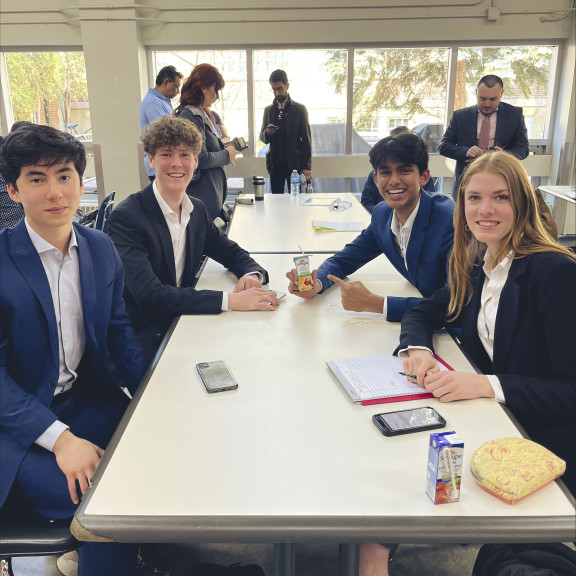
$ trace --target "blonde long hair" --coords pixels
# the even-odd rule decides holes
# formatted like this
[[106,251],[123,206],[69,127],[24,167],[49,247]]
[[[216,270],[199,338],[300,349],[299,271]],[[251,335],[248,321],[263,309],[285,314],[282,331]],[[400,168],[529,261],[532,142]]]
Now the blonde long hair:
[[465,171],[458,190],[457,203],[454,215],[454,245],[449,264],[449,278],[450,300],[448,311],[451,321],[459,316],[464,305],[468,303],[472,296],[472,286],[470,275],[474,265],[479,263],[486,250],[486,246],[478,242],[468,228],[465,216],[465,190],[472,176],[485,171],[500,175],[506,180],[514,215],[514,226],[501,243],[497,253],[492,255],[496,263],[513,251],[515,259],[531,254],[545,252],[557,252],[565,254],[576,261],[576,256],[570,251],[557,243],[557,234],[551,213],[539,193],[534,191],[525,168],[517,158],[506,152],[494,151],[484,154],[472,162]]

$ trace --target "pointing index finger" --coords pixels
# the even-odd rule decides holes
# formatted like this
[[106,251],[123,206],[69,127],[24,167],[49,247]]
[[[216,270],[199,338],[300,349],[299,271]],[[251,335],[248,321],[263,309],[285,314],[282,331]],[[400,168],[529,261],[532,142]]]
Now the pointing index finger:
[[330,274],[327,277],[332,281],[341,287],[344,287],[348,284],[339,278]]

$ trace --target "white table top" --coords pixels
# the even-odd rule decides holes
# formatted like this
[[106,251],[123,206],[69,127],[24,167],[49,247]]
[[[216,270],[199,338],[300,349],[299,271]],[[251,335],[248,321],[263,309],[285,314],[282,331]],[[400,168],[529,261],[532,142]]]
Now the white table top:
[[[243,248],[254,254],[263,253],[283,253],[298,252],[298,245],[307,253],[335,253],[359,235],[360,231],[316,232],[311,225],[311,220],[324,220],[342,222],[362,222],[364,228],[370,224],[371,215],[350,192],[336,194],[320,194],[292,196],[266,194],[264,200],[251,205],[238,204],[235,208],[228,236]],[[331,212],[327,206],[303,206],[301,203],[310,198],[337,198],[352,202],[352,209]]]
[[539,188],[542,192],[551,194],[557,197],[565,200],[571,203],[576,203],[576,187],[572,185],[573,186],[539,186]]
[[[137,396],[95,475],[93,488],[87,493],[76,515],[80,525],[91,532],[127,542],[283,542],[314,541],[335,542],[382,541],[414,542],[567,541],[574,537],[574,508],[556,482],[511,507],[480,489],[469,470],[472,453],[488,439],[520,435],[499,404],[488,399],[442,404],[435,399],[363,407],[352,403],[324,363],[329,360],[392,352],[398,342],[399,324],[389,323],[380,315],[345,312],[339,303],[339,289],[335,287],[308,302],[288,294],[276,312],[228,312],[215,316],[185,316],[180,319],[149,381]],[[372,414],[424,405],[435,406],[465,442],[461,500],[457,503],[434,506],[424,493],[429,433],[424,432],[391,438],[382,437],[371,422]],[[382,294],[417,295],[416,290],[393,273],[390,264],[382,257],[352,276]],[[207,395],[195,368],[196,362],[225,360],[240,385],[237,391]],[[208,263],[198,288],[232,288],[236,279],[216,263]],[[437,352],[456,369],[472,370],[455,344],[446,334],[436,337]],[[259,255],[259,260],[276,279],[284,272],[289,255]],[[271,287],[283,289],[275,280]]]

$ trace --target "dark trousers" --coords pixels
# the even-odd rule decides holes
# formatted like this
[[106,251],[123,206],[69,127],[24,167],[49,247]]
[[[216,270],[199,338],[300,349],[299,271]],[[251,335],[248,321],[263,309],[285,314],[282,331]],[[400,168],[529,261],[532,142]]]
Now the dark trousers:
[[[77,507],[71,500],[65,475],[58,466],[54,454],[34,444],[29,449],[21,464],[11,496],[39,514],[52,519],[72,518]],[[61,404],[51,408],[60,420],[69,426],[72,433],[95,444],[105,450],[128,404],[128,400],[106,400],[87,397],[80,391],[71,394],[69,398]],[[133,576],[136,567],[138,550],[138,544],[98,543],[85,543],[79,550],[79,576],[100,576],[104,574],[119,576]],[[82,386],[77,383],[74,388]]]
[[270,175],[270,180],[271,192],[274,194],[283,194],[285,190],[285,186],[287,186],[287,193],[290,193],[290,177],[292,170],[286,167],[274,167],[274,173]]

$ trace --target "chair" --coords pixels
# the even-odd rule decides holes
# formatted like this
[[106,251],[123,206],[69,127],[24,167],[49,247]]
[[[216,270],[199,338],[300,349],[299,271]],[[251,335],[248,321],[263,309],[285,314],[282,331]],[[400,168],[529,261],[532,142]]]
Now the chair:
[[70,533],[70,519],[62,520],[49,520],[30,511],[19,509],[15,507],[5,506],[0,512],[0,576],[15,576],[12,567],[12,558],[19,557],[58,555],[58,556],[76,549],[82,544]]
[[110,192],[105,198],[99,208],[96,217],[94,228],[102,231],[107,234],[107,221],[110,214],[112,210],[114,203],[115,192]]

